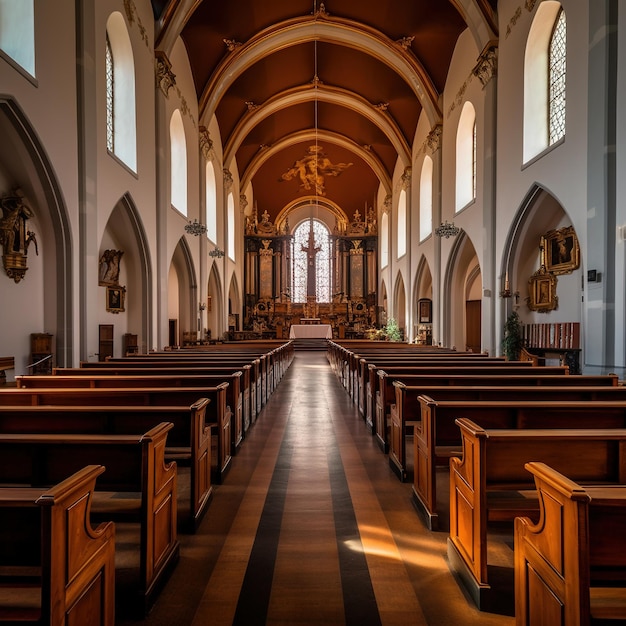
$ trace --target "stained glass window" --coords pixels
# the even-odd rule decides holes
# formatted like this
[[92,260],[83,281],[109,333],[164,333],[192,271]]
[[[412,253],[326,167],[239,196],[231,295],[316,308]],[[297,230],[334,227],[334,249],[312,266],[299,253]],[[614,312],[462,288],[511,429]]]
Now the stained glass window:
[[566,74],[566,25],[565,12],[560,10],[550,44],[549,65],[549,140],[550,146],[565,136]]
[[114,70],[112,48],[107,34],[106,41],[106,53],[105,57],[106,69],[106,126],[107,148],[110,152],[114,152]]
[[315,289],[317,302],[330,302],[331,280],[331,257],[329,231],[325,224],[314,218],[301,223],[295,230],[292,242],[292,249],[293,269],[291,294],[293,302],[302,303],[307,302],[307,288],[310,235],[313,228],[314,248],[318,250],[314,255],[315,270]]

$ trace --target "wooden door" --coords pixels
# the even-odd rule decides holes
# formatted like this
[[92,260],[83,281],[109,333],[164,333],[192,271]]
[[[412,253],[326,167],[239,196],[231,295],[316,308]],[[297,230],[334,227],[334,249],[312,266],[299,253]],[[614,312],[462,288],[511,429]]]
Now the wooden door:
[[168,345],[173,347],[179,345],[177,333],[177,319],[170,319],[168,327]]
[[473,301],[466,301],[466,348],[475,352],[481,352],[481,300],[475,300]]
[[99,348],[98,352],[99,356],[99,361],[105,361],[107,356],[113,356],[113,350],[114,344],[113,337],[114,333],[113,332],[114,327],[112,324],[108,325],[99,325]]

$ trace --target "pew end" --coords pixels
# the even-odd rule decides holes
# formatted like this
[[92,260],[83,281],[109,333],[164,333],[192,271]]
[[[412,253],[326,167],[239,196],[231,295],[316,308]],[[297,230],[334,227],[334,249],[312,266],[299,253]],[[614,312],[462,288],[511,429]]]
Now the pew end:
[[530,462],[524,466],[533,475],[539,496],[540,518],[537,524],[524,517],[515,519],[515,597],[517,626],[585,626],[597,620],[624,623],[626,617],[626,486],[584,487],[569,479],[544,463]]
[[106,469],[100,465],[88,465],[51,488],[22,487],[1,487],[0,492],[0,622],[46,624],[61,626],[72,623],[111,626],[115,623],[115,525],[110,521],[93,528],[90,518],[91,502],[97,478]]

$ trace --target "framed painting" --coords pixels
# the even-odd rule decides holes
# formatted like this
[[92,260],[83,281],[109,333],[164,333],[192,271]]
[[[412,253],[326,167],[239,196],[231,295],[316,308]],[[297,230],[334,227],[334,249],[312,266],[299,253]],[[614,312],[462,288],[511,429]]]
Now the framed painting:
[[528,282],[529,290],[529,295],[527,299],[529,309],[533,311],[544,312],[548,312],[554,310],[558,307],[558,297],[556,294],[556,289],[557,279],[555,275],[549,272],[543,267],[531,276]]
[[545,253],[546,269],[553,274],[567,274],[580,267],[580,254],[579,243],[573,227],[570,226],[559,229],[550,231],[545,235],[546,255]]
[[106,311],[114,313],[125,312],[125,296],[126,288],[118,285],[114,286],[110,286],[106,288]]
[[420,324],[428,324],[432,322],[432,301],[429,299],[420,299],[418,302],[418,319]]

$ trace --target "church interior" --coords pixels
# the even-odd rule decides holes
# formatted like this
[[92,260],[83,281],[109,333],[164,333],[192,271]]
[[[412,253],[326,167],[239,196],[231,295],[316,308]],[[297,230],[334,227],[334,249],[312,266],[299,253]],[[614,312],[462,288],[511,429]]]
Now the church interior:
[[[620,170],[626,87],[621,30],[626,18],[618,0],[590,3],[573,0],[328,0],[216,1],[208,0],[0,0],[0,393],[0,472],[27,463],[9,444],[19,405],[62,403],[70,413],[120,413],[124,402],[128,423],[139,418],[140,404],[159,404],[162,445],[163,465],[187,482],[168,479],[169,499],[153,512],[162,534],[141,539],[170,551],[161,579],[142,560],[145,614],[127,616],[119,595],[115,612],[77,613],[66,623],[225,624],[589,624],[589,597],[580,622],[529,583],[542,608],[518,609],[513,532],[501,536],[490,556],[503,563],[503,603],[487,601],[486,571],[457,574],[472,548],[462,547],[477,520],[456,500],[452,456],[460,451],[457,425],[444,458],[428,449],[430,487],[445,495],[441,529],[431,508],[420,512],[427,464],[418,443],[427,411],[411,369],[420,358],[433,381],[445,364],[459,371],[480,359],[485,375],[497,380],[506,361],[509,391],[494,392],[493,402],[534,401],[521,421],[533,425],[551,402],[561,402],[573,429],[577,403],[597,402],[587,413],[613,411],[602,427],[620,431],[622,382],[626,376],[626,194]],[[93,368],[91,387],[101,386],[117,360],[127,362],[123,395],[94,389],[58,390],[34,400],[21,387]],[[205,460],[172,456],[180,402],[193,413]],[[175,502],[185,496],[193,530],[177,531]],[[0,561],[0,621],[5,620],[5,570],[14,563]],[[80,479],[108,485],[107,471],[90,466]],[[546,390],[522,393],[529,366]],[[20,517],[0,523],[0,543],[19,526]],[[175,387],[207,387],[204,404]],[[535,482],[553,484],[542,465],[530,467]],[[126,542],[126,526],[105,526],[100,530]],[[297,565],[315,562],[315,576],[300,580]],[[551,376],[578,380],[580,389],[565,391]],[[595,471],[602,463],[590,444],[584,451]],[[87,397],[101,393],[98,410],[86,410]],[[112,579],[104,577],[99,593],[108,598]],[[161,386],[142,397],[130,387]],[[463,422],[463,444],[477,432]],[[451,370],[433,389],[464,373]],[[615,452],[607,466],[620,465],[623,452]],[[58,407],[51,422],[67,423]],[[69,447],[75,424],[63,431]],[[586,468],[567,480],[587,479]],[[482,423],[470,413],[454,417]]]

